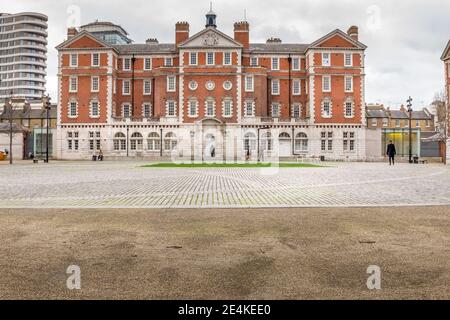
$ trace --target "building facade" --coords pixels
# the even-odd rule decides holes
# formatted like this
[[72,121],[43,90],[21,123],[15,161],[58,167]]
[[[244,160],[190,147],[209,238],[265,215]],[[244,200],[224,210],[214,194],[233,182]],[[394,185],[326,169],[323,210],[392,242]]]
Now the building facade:
[[8,98],[12,96],[21,97],[28,100],[41,99],[45,91],[46,79],[47,43],[47,16],[39,13],[26,12],[24,13],[14,14],[0,13],[0,102],[4,102]]
[[447,121],[447,132],[446,155],[446,160],[447,164],[450,164],[450,39],[441,57],[441,59],[444,63],[444,67],[445,73],[444,78],[446,98]]
[[191,36],[188,22],[178,22],[175,27],[175,42],[170,44],[161,44],[155,39],[150,39],[144,44],[111,45],[85,30],[79,32],[69,29],[68,40],[58,46],[59,56],[59,88],[57,157],[61,159],[87,159],[101,149],[107,159],[134,157],[157,159],[163,157],[186,161],[233,161],[247,159],[289,158],[303,156],[337,159],[364,160],[366,153],[365,72],[365,46],[358,39],[358,27],[351,27],[347,33],[335,30],[310,44],[284,44],[280,39],[271,38],[265,43],[250,43],[250,27],[247,21],[234,24],[234,37],[230,37],[217,29],[217,15],[211,11],[206,16],[206,28]]

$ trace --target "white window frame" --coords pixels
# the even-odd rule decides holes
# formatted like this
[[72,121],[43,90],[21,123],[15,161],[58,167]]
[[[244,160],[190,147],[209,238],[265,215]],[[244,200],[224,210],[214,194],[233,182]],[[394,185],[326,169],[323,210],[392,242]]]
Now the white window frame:
[[[152,81],[149,79],[144,79],[143,82],[143,95],[151,95],[152,93]],[[147,85],[148,83],[148,89],[150,90],[146,90],[147,88],[146,84]]]
[[[91,56],[91,66],[94,67],[100,67],[100,53],[92,53]],[[96,61],[94,60],[97,60],[97,64],[93,63]],[[97,57],[96,59],[94,58]]]
[[[98,76],[92,76],[91,79],[91,92],[99,92],[100,90],[100,77]],[[96,83],[97,87],[95,89],[95,85]]]
[[[277,102],[273,102],[271,105],[271,114],[272,118],[279,118],[281,115],[281,104]],[[275,107],[277,107],[277,111],[278,111],[275,115]]]
[[[345,118],[352,118],[356,115],[355,114],[354,102],[350,100],[346,100],[344,103],[344,114]],[[347,112],[347,104],[349,104],[351,105],[350,110],[350,116]]]
[[[344,86],[345,92],[353,92],[353,77],[351,76],[345,76],[344,79]],[[347,84],[350,84],[350,88],[348,88]]]
[[[271,60],[271,70],[275,71],[279,71],[280,69],[280,58],[278,57],[272,57]],[[273,62],[277,61],[276,62],[276,63]]]
[[76,76],[70,76],[69,81],[69,91],[70,93],[74,93],[78,92],[78,77]]
[[382,122],[382,126],[384,127],[388,127],[389,123],[389,119],[387,118],[383,118]]
[[[147,118],[151,118],[152,114],[152,104],[148,102],[144,102],[142,105],[142,115],[143,117],[149,119]],[[146,114],[146,108],[148,108],[148,117]]]
[[165,57],[164,62],[164,66],[167,67],[172,67],[173,65],[173,57]]
[[[204,111],[205,117],[210,117],[208,118],[215,117],[216,113],[216,101],[212,98],[207,98],[205,101],[205,109]],[[209,114],[208,112],[210,105],[208,104],[212,103],[212,114]]]
[[[352,67],[353,65],[353,54],[351,53],[344,53],[344,66],[347,67]],[[348,62],[347,58],[351,59],[349,61],[351,62],[347,63]]]
[[[250,66],[253,67],[257,67],[259,64],[259,57],[255,56],[251,56],[250,59]],[[254,62],[256,63],[253,63]]]
[[[321,112],[322,118],[332,118],[332,103],[331,99],[324,99],[321,104]],[[325,111],[325,104],[327,103],[329,104],[328,111],[329,109],[328,115]]]
[[[122,94],[123,96],[127,96],[131,94],[131,81],[129,80],[122,80]],[[124,90],[127,88],[126,84],[128,84],[128,91]]]
[[[226,118],[231,118],[233,115],[233,100],[230,98],[224,98],[222,102],[222,116]],[[229,115],[226,111],[226,103],[229,103]]]
[[325,53],[322,53],[322,66],[327,67],[331,66],[331,53],[327,52],[323,52]]
[[[215,64],[215,52],[206,52],[206,65],[210,66],[214,66]],[[212,60],[210,61],[209,57],[212,57]]]
[[[123,103],[122,106],[122,111],[121,109],[122,115],[122,117],[125,118],[131,118],[132,114],[131,109],[131,104],[129,103]],[[126,115],[125,111],[125,107],[129,108],[128,109],[128,115]]]
[[[246,100],[244,103],[244,117],[255,117],[255,101],[253,100]],[[249,115],[248,110],[249,110],[248,107],[251,107],[251,112]]]
[[[70,56],[70,67],[78,67],[78,54],[74,53],[71,53]],[[74,62],[75,59],[75,64]]]
[[[295,71],[300,71],[301,69],[301,58],[299,57],[293,57],[292,60],[292,70]],[[297,67],[295,67],[295,65],[297,62]],[[296,61],[296,63],[293,62]]]
[[271,94],[276,96],[280,95],[280,80],[278,79],[272,79],[271,82]]
[[[301,79],[293,79],[292,90],[292,94],[295,96],[300,96],[301,94]],[[298,90],[295,89],[298,88]],[[297,87],[295,86],[298,85]]]
[[[122,70],[125,71],[131,71],[131,58],[123,58],[123,63]],[[128,65],[128,68],[125,67]]]
[[[68,106],[68,117],[71,118],[77,118],[78,116],[78,102],[74,100],[70,100]],[[75,104],[75,114],[72,114],[72,104]]]
[[[188,111],[187,113],[189,118],[194,118],[198,117],[198,109],[199,103],[197,99],[192,99],[188,100]],[[194,110],[195,112],[193,113],[190,111]],[[194,109],[191,108],[193,107]]]
[[346,152],[353,152],[355,151],[356,137],[355,132],[343,132],[343,151]]
[[143,62],[144,62],[143,65],[143,70],[148,71],[152,70],[152,58],[150,57],[144,57]]
[[198,53],[196,52],[190,52],[189,55],[189,65],[192,66],[197,66],[198,64]]
[[[329,75],[323,75],[322,78],[322,92],[331,92],[331,76]],[[328,80],[328,88],[326,88],[326,80]]]
[[[301,117],[301,105],[300,103],[296,103],[292,105],[292,117],[296,119],[300,119]],[[296,113],[296,108],[298,112],[298,117],[294,114]]]
[[[230,52],[224,52],[223,57],[223,65],[228,66],[232,65],[232,53]],[[227,60],[227,55],[230,58],[228,59]]]
[[[90,101],[89,112],[90,118],[99,118],[100,116],[100,104],[98,100],[96,99],[94,99]],[[97,114],[94,114],[94,110],[93,106],[95,102],[97,105]]]
[[[172,118],[176,117],[177,111],[177,104],[175,100],[167,100],[166,105],[166,117],[172,117]],[[173,104],[173,113],[172,115],[170,111],[171,107],[171,104]]]
[[[254,92],[254,76],[245,76],[245,92]],[[249,80],[251,79],[251,81],[249,84]],[[249,85],[250,83],[250,87]]]
[[168,76],[167,77],[167,92],[176,92],[176,76],[170,75]]

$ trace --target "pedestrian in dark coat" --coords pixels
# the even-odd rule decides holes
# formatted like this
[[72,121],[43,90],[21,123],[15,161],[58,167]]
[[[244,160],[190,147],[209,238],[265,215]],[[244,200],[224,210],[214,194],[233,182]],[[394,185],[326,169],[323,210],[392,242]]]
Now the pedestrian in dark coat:
[[391,165],[395,165],[395,159],[396,151],[395,144],[394,146],[392,139],[387,147],[387,153],[386,153],[389,158],[389,164]]

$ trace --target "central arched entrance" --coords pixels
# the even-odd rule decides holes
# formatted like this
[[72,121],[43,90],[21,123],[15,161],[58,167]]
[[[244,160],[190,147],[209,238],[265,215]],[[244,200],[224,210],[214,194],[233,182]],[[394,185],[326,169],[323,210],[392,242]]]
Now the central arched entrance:
[[225,146],[224,142],[223,131],[224,124],[220,120],[213,118],[202,120],[199,124],[202,137],[202,162],[222,162],[224,159],[224,150]]

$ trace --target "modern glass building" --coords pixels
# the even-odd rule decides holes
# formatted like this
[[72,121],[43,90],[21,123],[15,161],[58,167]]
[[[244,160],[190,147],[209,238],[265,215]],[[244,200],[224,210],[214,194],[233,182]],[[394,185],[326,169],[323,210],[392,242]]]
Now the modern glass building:
[[[382,129],[382,155],[386,154],[387,146],[392,140],[397,150],[397,156],[402,157],[409,157],[409,128],[402,129],[398,129]],[[412,129],[412,155],[420,157],[421,155],[421,131],[418,129]]]
[[79,31],[87,31],[96,37],[109,44],[114,45],[119,45],[128,44],[132,43],[132,39],[128,38],[128,33],[120,26],[114,24],[110,22],[102,22],[96,21],[86,25],[81,26]]
[[0,103],[12,95],[17,97],[21,97],[31,101],[41,98],[45,91],[46,80],[47,44],[47,23],[48,19],[47,16],[39,13],[26,12],[16,14],[0,13]]

